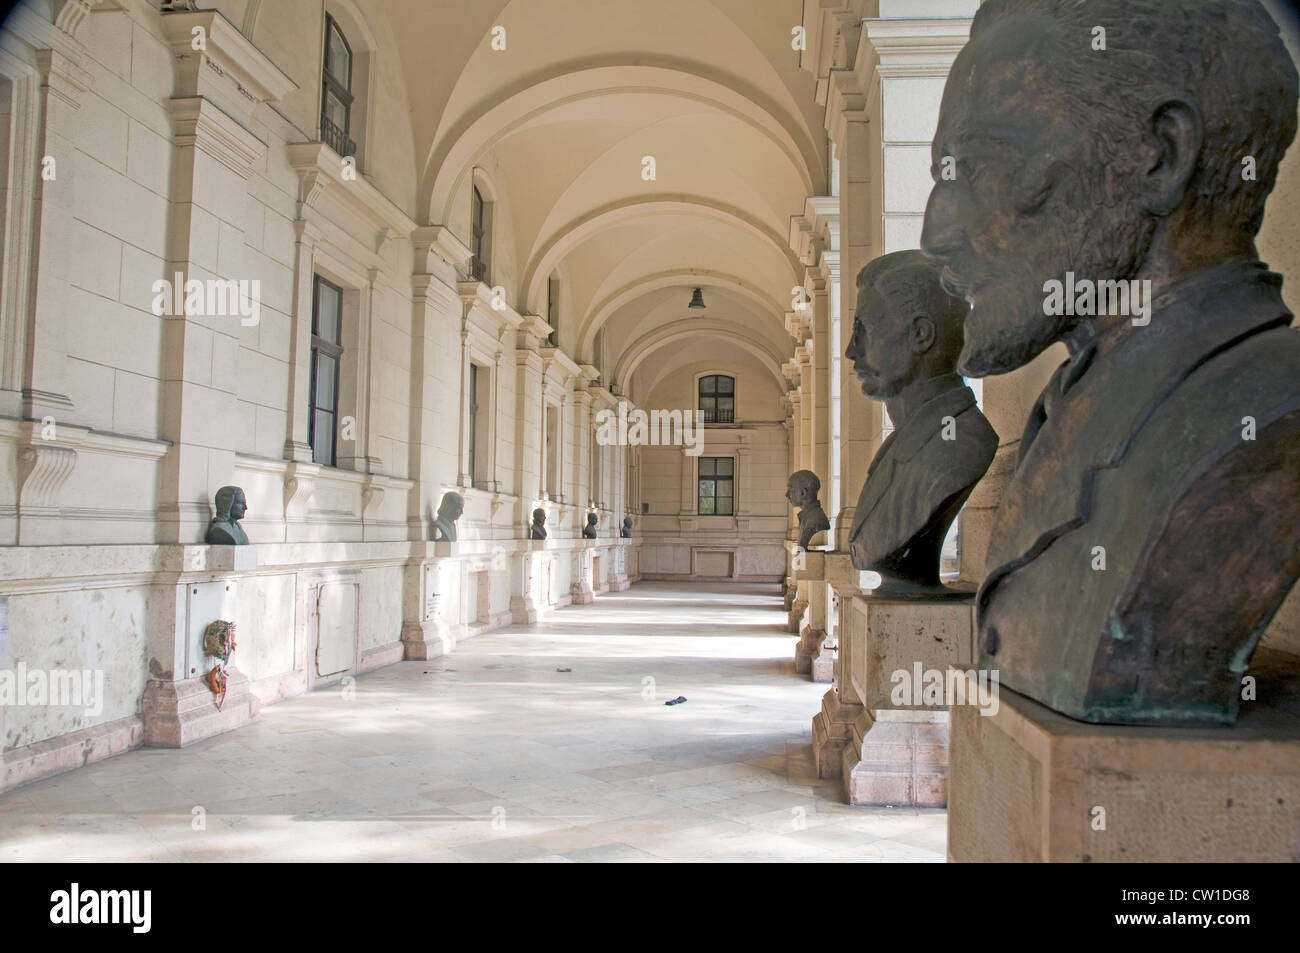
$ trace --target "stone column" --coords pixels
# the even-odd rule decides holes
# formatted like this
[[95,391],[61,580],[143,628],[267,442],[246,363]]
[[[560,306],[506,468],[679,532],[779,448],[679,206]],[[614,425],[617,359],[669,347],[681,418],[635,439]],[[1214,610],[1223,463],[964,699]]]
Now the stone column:
[[[217,710],[203,676],[202,633],[191,620],[221,618],[239,622],[234,606],[238,574],[257,568],[257,548],[188,546],[202,541],[215,489],[233,481],[240,338],[245,332],[240,314],[173,314],[165,320],[162,368],[162,434],[172,445],[160,467],[158,527],[160,542],[181,544],[172,554],[175,584],[163,587],[150,633],[151,651],[158,662],[141,702],[146,744],[181,746],[236,727],[255,717],[260,705],[245,676],[232,667],[223,706]],[[215,10],[162,14],[162,30],[175,54],[176,96],[170,100],[174,136],[165,276],[170,282],[250,280],[239,211],[247,205],[249,178],[265,162],[266,144],[249,130],[257,126],[254,113],[260,103],[275,102],[297,86]],[[231,250],[219,256],[210,235],[219,227]],[[191,45],[193,27],[202,27],[207,45],[196,51]]]

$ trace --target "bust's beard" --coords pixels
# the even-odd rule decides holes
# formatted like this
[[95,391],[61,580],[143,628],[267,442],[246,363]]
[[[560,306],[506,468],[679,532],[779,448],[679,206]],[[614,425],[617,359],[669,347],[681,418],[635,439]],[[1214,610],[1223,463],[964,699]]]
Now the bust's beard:
[[[965,319],[963,347],[956,367],[963,376],[976,378],[1006,373],[1028,364],[1051,345],[1064,339],[1080,322],[1094,320],[1086,316],[1046,314],[1044,284],[1052,278],[1065,282],[1066,272],[1073,272],[1076,280],[1128,279],[1136,275],[1145,259],[1157,219],[1137,211],[1125,197],[1123,212],[1099,209],[1072,226],[1062,226],[1062,240],[1015,271],[983,286]],[[1111,199],[1099,193],[1098,203]]]

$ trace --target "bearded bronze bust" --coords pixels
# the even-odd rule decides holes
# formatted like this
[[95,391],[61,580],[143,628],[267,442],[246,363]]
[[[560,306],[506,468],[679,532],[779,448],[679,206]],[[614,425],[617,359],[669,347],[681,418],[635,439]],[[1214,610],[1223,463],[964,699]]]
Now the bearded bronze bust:
[[1089,0],[986,0],[948,77],[932,152],[935,183],[926,212],[921,245],[944,266],[945,280],[970,303],[959,367],[968,377],[1009,372],[1058,342],[1070,352],[1033,407],[992,529],[987,574],[976,600],[982,667],[1000,670],[1002,684],[1067,715],[1089,722],[1141,725],[1232,724],[1237,717],[1241,679],[1261,634],[1300,576],[1300,336],[1280,295],[1281,278],[1259,261],[1254,241],[1281,159],[1297,131],[1297,72],[1273,21],[1257,0]]

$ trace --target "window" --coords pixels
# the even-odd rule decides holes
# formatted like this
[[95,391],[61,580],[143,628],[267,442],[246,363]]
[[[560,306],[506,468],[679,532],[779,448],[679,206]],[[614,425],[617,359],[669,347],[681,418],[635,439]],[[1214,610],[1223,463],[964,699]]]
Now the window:
[[477,395],[478,389],[478,366],[470,362],[469,369],[469,381],[468,390],[470,402],[469,415],[468,461],[467,470],[472,483],[474,475],[477,471],[478,439],[477,425],[478,417]]
[[559,322],[560,318],[559,311],[559,278],[552,276],[548,281],[547,323],[553,328],[548,340],[548,344],[553,347],[558,347],[559,333]]
[[735,382],[733,377],[722,375],[710,375],[699,378],[699,409],[701,420],[705,423],[733,423],[735,406]]
[[698,463],[698,515],[734,516],[734,459],[729,457],[700,457]]
[[490,225],[490,208],[476,185],[472,191],[471,222],[472,241],[471,248],[472,254],[471,273],[474,280],[488,282],[490,247],[489,233]]
[[467,473],[472,486],[482,489],[489,489],[488,483],[493,479],[491,471],[492,463],[489,451],[491,436],[489,415],[491,411],[491,377],[489,368],[470,361],[469,367],[468,392],[469,404]]
[[350,136],[351,127],[352,87],[352,50],[336,21],[327,13],[323,66],[321,120],[321,139],[341,156],[355,156],[356,147]]
[[318,275],[314,277],[312,319],[310,400],[309,415],[309,442],[312,448],[314,462],[331,467],[336,466],[336,427],[340,364],[343,349],[341,345],[342,289]]
[[551,404],[547,404],[545,414],[546,466],[546,484],[545,491],[547,498],[554,502],[560,501],[560,480],[559,465],[560,443],[561,438],[559,408]]

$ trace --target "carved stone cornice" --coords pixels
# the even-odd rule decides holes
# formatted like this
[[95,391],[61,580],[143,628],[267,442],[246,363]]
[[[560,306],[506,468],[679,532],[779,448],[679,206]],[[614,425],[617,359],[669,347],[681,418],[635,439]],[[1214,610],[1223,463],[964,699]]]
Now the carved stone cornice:
[[55,0],[52,4],[53,22],[56,27],[74,39],[78,29],[93,10],[105,0]]
[[200,150],[243,178],[247,178],[266,151],[266,145],[207,98],[196,97],[170,99],[175,144],[179,147],[193,147]]
[[326,193],[346,211],[361,221],[368,230],[371,247],[377,252],[387,241],[410,236],[417,231],[417,224],[363,176],[345,178],[343,160],[323,142],[289,143],[287,150],[289,164],[299,176],[299,216],[305,218],[304,209],[320,210],[322,194]]
[[35,53],[42,88],[55,97],[74,109],[80,109],[81,96],[90,88],[92,80],[91,74],[63,52],[53,49],[37,49]]
[[[162,30],[176,57],[177,79],[176,93],[181,97],[205,95],[210,84],[217,82],[231,82],[245,99],[254,102],[276,102],[299,87],[217,10],[193,11],[165,12],[161,14]],[[201,49],[194,49],[196,28],[202,30],[203,44]]]
[[415,255],[415,271],[433,272],[439,262],[453,269],[458,276],[463,277],[468,275],[472,251],[444,224],[417,227],[411,234]]

